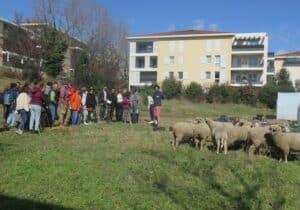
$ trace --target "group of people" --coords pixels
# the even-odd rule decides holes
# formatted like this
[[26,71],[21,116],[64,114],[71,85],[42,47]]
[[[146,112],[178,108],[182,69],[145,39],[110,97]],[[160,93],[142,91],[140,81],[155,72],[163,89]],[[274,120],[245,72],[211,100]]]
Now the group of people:
[[[82,124],[86,125],[100,121],[113,121],[114,117],[116,121],[128,123],[138,123],[139,119],[140,107],[141,98],[140,100],[139,90],[135,90],[131,93],[125,89],[117,89],[112,88],[110,92],[106,86],[98,93],[98,101],[94,87],[86,88],[87,87],[76,88],[71,84],[64,84],[61,82],[49,82],[45,85],[42,83],[34,83],[31,87],[28,83],[21,87],[20,83],[12,83],[7,86],[3,93],[3,123],[10,127],[17,127],[17,134],[22,135],[27,128],[32,133],[40,133],[41,123],[51,127],[56,126],[78,125]],[[156,86],[154,96],[148,96],[148,107],[150,111],[151,123],[157,126],[160,118],[162,93],[159,90],[159,86]],[[98,116],[96,109],[98,104],[100,108]]]

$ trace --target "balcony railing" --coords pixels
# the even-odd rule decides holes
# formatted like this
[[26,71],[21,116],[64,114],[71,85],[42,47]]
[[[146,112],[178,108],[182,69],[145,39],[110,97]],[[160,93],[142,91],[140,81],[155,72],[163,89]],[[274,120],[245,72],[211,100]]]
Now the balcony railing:
[[258,80],[251,81],[245,80],[243,81],[231,80],[231,84],[236,85],[261,85],[264,83]]
[[232,47],[233,51],[263,51],[264,49],[264,45],[236,45]]
[[232,64],[232,68],[263,68],[263,64]]
[[275,68],[268,68],[267,71],[269,73],[274,73],[275,72]]

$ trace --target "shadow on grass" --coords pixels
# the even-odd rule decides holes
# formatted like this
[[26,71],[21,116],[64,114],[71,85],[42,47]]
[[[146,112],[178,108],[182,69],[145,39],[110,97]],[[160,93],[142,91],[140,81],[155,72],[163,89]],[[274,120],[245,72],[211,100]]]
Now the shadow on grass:
[[[185,186],[180,183],[174,182],[174,177],[171,177],[167,171],[157,171],[153,178],[146,174],[137,174],[136,179],[140,184],[151,183],[151,188],[158,192],[163,194],[174,202],[181,209],[190,209],[199,208],[199,203],[195,202],[192,198],[199,197],[197,198],[211,196],[210,200],[215,202],[204,204],[206,209],[213,209],[217,208],[224,209],[238,209],[242,210],[259,209],[263,209],[267,205],[272,209],[283,209],[286,203],[286,199],[282,193],[276,191],[276,196],[268,203],[259,195],[261,188],[265,186],[264,182],[267,177],[272,175],[271,171],[266,174],[257,170],[250,177],[249,174],[244,174],[239,170],[240,164],[232,163],[229,161],[222,161],[221,163],[216,159],[207,160],[197,164],[198,159],[192,155],[186,154],[187,161],[180,162],[172,157],[158,151],[150,150],[146,150],[142,153],[153,157],[170,165],[176,166],[183,174],[194,177],[204,184],[204,186]],[[232,186],[228,186],[228,179],[233,179]],[[209,193],[200,188],[202,187],[209,189]],[[245,164],[251,164],[250,162],[244,160]],[[219,164],[223,164],[220,171]],[[225,174],[230,174],[230,177],[229,177]]]
[[67,208],[55,205],[37,202],[25,199],[22,199],[0,194],[0,209],[15,210],[75,210],[71,208]]

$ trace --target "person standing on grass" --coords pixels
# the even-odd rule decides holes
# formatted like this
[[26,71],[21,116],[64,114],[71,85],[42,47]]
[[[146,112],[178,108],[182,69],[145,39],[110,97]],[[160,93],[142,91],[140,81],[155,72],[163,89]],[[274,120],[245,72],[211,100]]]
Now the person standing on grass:
[[106,119],[107,115],[107,97],[108,99],[107,87],[105,86],[101,92],[99,94],[98,101],[99,99],[100,109],[100,119],[101,121]]
[[132,93],[130,97],[131,111],[131,117],[132,123],[138,123],[139,119],[139,106],[140,98],[137,88],[135,91],[134,89],[133,95]]
[[19,90],[16,83],[11,83],[10,88],[8,91],[9,101],[8,111],[8,115],[6,123],[11,127],[14,127],[16,119],[16,100],[19,94]]
[[21,88],[21,92],[17,98],[16,103],[16,111],[20,114],[21,120],[18,126],[18,130],[15,132],[19,135],[22,135],[24,132],[25,124],[27,123],[28,119],[29,112],[30,108],[30,103],[31,99],[29,95],[29,89],[28,85],[24,85],[22,89]]
[[80,91],[78,88],[72,95],[70,99],[71,110],[72,114],[71,115],[72,121],[72,125],[80,125],[81,120],[80,119],[81,103],[82,100],[80,96]]
[[84,86],[81,90],[82,106],[82,120],[84,125],[88,125],[87,121],[88,117],[88,112],[86,104],[88,92],[86,88]]
[[66,85],[62,85],[59,90],[59,95],[58,108],[59,122],[60,126],[63,126],[68,125],[70,117],[70,110],[69,105],[70,107],[69,100],[71,94],[69,88],[69,86],[65,84]]
[[93,87],[92,86],[89,90],[89,91],[86,98],[86,105],[88,113],[88,117],[87,118],[88,122],[92,122],[96,123],[97,121],[96,108],[97,104],[96,97]]
[[155,87],[155,91],[152,98],[153,98],[153,103],[154,101],[153,107],[154,117],[155,119],[154,124],[157,128],[159,126],[161,113],[162,102],[163,96],[160,90],[160,88],[157,84]]
[[152,96],[148,95],[147,98],[148,104],[147,102],[148,111],[149,109],[150,121],[147,123],[152,124],[153,124],[155,119],[154,118],[154,102]]
[[130,103],[129,99],[127,95],[126,94],[123,98],[122,107],[123,116],[122,118],[124,123],[126,123],[130,122]]
[[30,121],[29,128],[30,132],[39,133],[40,131],[39,127],[40,125],[40,120],[41,116],[42,106],[45,101],[44,93],[43,92],[42,87],[43,89],[43,84],[38,85],[38,83],[34,83],[34,86],[31,91],[30,113]]
[[57,103],[57,83],[53,83],[51,88],[48,94],[49,108],[51,116],[51,127],[53,127],[55,123],[57,110],[56,111]]
[[122,105],[123,101],[123,98],[122,91],[120,88],[118,91],[117,97],[116,112],[116,119],[119,123],[120,122],[122,121],[123,111]]
[[[110,120],[113,120],[114,113],[116,113],[117,103],[117,97],[116,90],[113,88],[112,88],[110,93],[109,96],[109,100],[111,101],[110,110],[109,116]],[[116,117],[117,119],[117,116]]]

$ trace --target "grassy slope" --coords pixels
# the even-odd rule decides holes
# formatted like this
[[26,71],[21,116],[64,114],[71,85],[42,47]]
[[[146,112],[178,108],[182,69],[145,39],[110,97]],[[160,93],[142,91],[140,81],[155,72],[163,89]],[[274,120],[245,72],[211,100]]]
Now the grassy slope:
[[[154,133],[147,125],[141,124],[133,127],[121,124],[102,124],[87,127],[73,128],[66,130],[47,131],[40,137],[27,134],[20,139],[13,133],[0,133],[0,194],[33,201],[78,209],[281,209],[297,209],[300,205],[300,163],[296,161],[284,164],[274,160],[259,158],[255,161],[249,160],[244,152],[232,152],[227,156],[215,154],[209,151],[199,152],[187,145],[182,145],[176,152],[171,148],[169,142],[171,135],[167,132]],[[165,111],[164,124],[168,125],[177,119],[191,118],[195,115],[214,117],[220,114],[239,115],[246,117],[263,111],[244,106],[218,105],[194,105],[187,102],[180,102],[175,109],[175,101],[165,102]],[[6,209],[13,204],[0,197],[0,209]],[[33,207],[22,203],[14,202],[14,207],[29,208]]]

